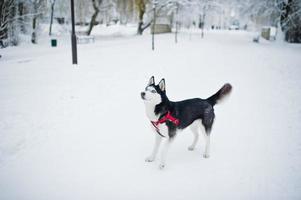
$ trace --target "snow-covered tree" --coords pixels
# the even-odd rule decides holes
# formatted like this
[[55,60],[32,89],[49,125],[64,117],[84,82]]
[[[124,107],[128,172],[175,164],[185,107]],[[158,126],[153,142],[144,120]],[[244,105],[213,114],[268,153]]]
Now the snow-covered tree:
[[8,45],[7,40],[9,38],[9,34],[13,18],[14,2],[15,4],[14,0],[2,0],[4,1],[0,1],[0,47],[5,47]]
[[134,21],[135,13],[135,0],[115,0],[116,10],[117,15],[120,22],[120,24],[127,24],[128,22],[132,22]]
[[37,37],[38,19],[42,16],[43,10],[43,6],[46,6],[42,3],[45,3],[44,0],[29,0],[30,6],[31,4],[32,18],[32,27],[31,42],[34,44],[38,43],[37,42]]
[[94,26],[100,23],[96,20],[99,18],[99,14],[102,14],[102,20],[100,21],[105,22],[108,26],[110,22],[113,19],[116,14],[116,6],[114,1],[110,0],[91,0],[92,2],[93,11],[87,32],[87,35],[90,35]]
[[144,16],[146,12],[147,6],[147,4],[150,2],[147,0],[135,0],[136,7],[138,12],[138,25],[137,34],[142,35],[143,31],[148,27],[149,27],[151,23],[150,22],[146,23],[144,21]]
[[278,31],[283,31],[285,36],[285,40],[289,42],[301,42],[301,0],[248,0],[246,1],[241,1],[242,8],[244,15],[247,15],[249,19],[253,21],[256,24],[262,25],[279,26]]
[[88,30],[87,31],[87,35],[90,35],[93,28],[96,23],[96,19],[100,11],[100,8],[103,2],[103,0],[92,0],[92,4],[93,6],[94,12],[92,16],[90,21]]
[[283,1],[278,4],[277,6],[279,7],[280,11],[280,23],[282,30],[285,34],[285,40],[288,42],[301,43],[301,1],[297,0],[286,0],[288,1]]

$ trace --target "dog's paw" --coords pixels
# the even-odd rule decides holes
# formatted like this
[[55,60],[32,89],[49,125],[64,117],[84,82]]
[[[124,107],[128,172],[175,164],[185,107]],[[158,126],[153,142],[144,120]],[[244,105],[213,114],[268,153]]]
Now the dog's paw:
[[160,170],[163,170],[165,168],[165,164],[160,164],[159,167]]
[[207,153],[204,153],[203,156],[205,158],[209,158],[211,156]]
[[150,156],[146,158],[145,161],[146,162],[153,162],[154,161],[154,157],[152,156]]
[[193,151],[195,148],[196,147],[190,146],[188,148],[189,151]]

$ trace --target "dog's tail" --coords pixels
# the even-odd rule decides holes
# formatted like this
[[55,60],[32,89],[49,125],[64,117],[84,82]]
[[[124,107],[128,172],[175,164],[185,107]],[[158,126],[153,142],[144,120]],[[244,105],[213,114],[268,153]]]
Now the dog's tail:
[[227,83],[219,90],[219,91],[207,99],[206,100],[213,106],[219,102],[223,99],[225,99],[223,98],[229,95],[227,94],[230,94],[232,90],[232,88],[231,84]]

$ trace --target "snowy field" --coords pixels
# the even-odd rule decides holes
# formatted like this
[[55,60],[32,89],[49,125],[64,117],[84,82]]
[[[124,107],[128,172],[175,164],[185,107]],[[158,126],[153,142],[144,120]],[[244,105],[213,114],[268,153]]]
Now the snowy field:
[[[301,67],[301,45],[273,43],[264,41],[258,44],[252,42],[252,34],[241,32],[208,32],[203,40],[197,32],[182,32],[179,36],[179,43],[175,45],[173,34],[156,35],[156,51],[151,50],[151,35],[136,36],[126,31],[125,35],[117,33],[110,36],[100,35],[93,44],[78,45],[79,66],[71,66],[70,37],[60,36],[57,48],[51,48],[47,39],[38,45],[25,45],[15,48],[1,49],[0,70],[0,200],[111,200],[121,199],[138,200],[171,199],[175,200],[240,199],[301,199]],[[188,129],[178,135],[169,152],[166,169],[158,170],[158,161],[147,163],[143,160],[151,153],[154,138],[154,134],[149,127],[140,95],[151,75],[155,75],[158,82],[163,76],[166,80],[167,94],[171,100],[180,100],[193,97],[207,98],[218,90],[224,83],[229,82],[233,85],[233,92],[228,100],[215,107],[216,119],[212,133],[211,157],[207,159],[202,158],[203,146],[202,138],[194,152],[186,150],[194,138]]]

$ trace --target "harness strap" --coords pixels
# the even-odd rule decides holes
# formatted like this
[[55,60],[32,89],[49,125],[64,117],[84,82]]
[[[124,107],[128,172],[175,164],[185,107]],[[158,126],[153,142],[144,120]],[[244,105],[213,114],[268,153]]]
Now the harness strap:
[[166,137],[160,133],[159,129],[155,123],[156,122],[151,121],[151,124],[155,127],[156,131],[161,137]]
[[156,131],[160,136],[164,137],[166,137],[162,135],[159,130],[158,125],[161,124],[166,123],[164,122],[169,121],[173,123],[177,126],[179,125],[180,121],[176,118],[171,115],[170,111],[168,111],[167,114],[157,121],[151,121],[151,124],[155,127]]

